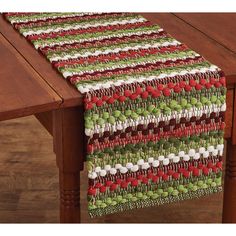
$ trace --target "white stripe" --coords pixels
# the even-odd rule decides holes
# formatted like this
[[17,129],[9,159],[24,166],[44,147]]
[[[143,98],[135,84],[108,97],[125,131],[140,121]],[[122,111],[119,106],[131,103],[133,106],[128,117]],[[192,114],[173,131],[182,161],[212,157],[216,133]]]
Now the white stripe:
[[28,29],[28,32],[27,30],[22,33],[25,37],[31,35],[36,35],[50,33],[54,32],[52,33],[63,31],[74,30],[81,29],[85,29],[93,27],[106,26],[112,25],[110,26],[119,25],[123,25],[131,23],[136,23],[148,21],[146,19],[142,18],[137,18],[139,19],[133,18],[135,19],[126,20],[122,20],[120,21],[116,20],[108,22],[103,23],[85,24],[74,24],[70,26],[55,27],[51,28],[38,30],[34,30]]
[[128,46],[127,46],[123,48],[108,49],[103,51],[99,50],[98,50],[94,52],[87,52],[80,54],[82,53],[69,54],[62,56],[55,56],[50,58],[51,63],[52,62],[71,59],[75,59],[87,57],[91,56],[106,55],[112,53],[126,52],[130,50],[148,49],[152,48],[156,48],[172,46],[180,45],[181,43],[173,39],[173,41],[171,42],[157,43],[141,45],[137,45],[132,47]]
[[[173,163],[178,163],[182,161],[197,160],[200,158],[206,159],[210,156],[218,156],[218,155],[222,156],[223,154],[224,144],[219,144],[214,147],[215,146],[208,146],[207,150],[203,147],[199,147],[198,151],[194,150],[196,149],[191,149],[187,152],[181,151],[176,156],[174,153],[170,153],[164,157],[165,156],[161,156],[153,158],[149,158],[146,160],[140,159],[137,163],[131,164],[133,163],[128,163],[124,166],[118,163],[116,164],[112,164],[115,166],[106,165],[110,167],[106,169],[104,168],[99,166],[95,166],[92,171],[89,172],[88,176],[90,179],[94,179],[99,176],[103,177],[107,175],[107,174],[111,174],[112,176],[111,169],[115,169],[121,172],[125,173],[130,172],[128,173],[136,172],[139,170],[143,169],[147,170],[151,167],[166,166]],[[133,166],[137,167],[132,169],[132,165]],[[201,151],[204,150],[206,151]],[[150,160],[149,162],[147,161]]]
[[140,36],[144,34],[147,35],[154,33],[161,32],[165,31],[162,29],[155,30],[157,29],[153,30],[145,31],[130,33],[124,33],[116,34],[114,33],[113,35],[101,36],[92,38],[82,39],[66,40],[62,42],[58,42],[44,43],[42,41],[41,45],[40,43],[34,43],[35,48],[38,49],[39,47],[43,48],[47,46],[51,47],[57,45],[71,44],[76,43],[90,42],[97,40],[109,39],[115,37],[133,36]]
[[129,84],[138,83],[153,81],[161,79],[168,77],[174,77],[179,75],[183,76],[184,75],[193,75],[199,73],[213,72],[217,72],[219,69],[217,66],[213,65],[209,66],[211,67],[204,67],[199,70],[200,69],[193,69],[189,71],[185,70],[178,72],[173,72],[169,74],[165,74],[163,73],[157,76],[141,77],[139,77],[135,78],[131,77],[125,80],[112,80],[105,82],[101,82],[97,81],[96,84],[87,84],[79,85],[77,88],[82,94],[90,91],[94,91],[102,89],[106,89],[112,87]]
[[107,123],[103,126],[96,124],[93,129],[85,129],[85,133],[87,137],[92,137],[94,133],[97,133],[102,134],[106,131],[114,132],[118,130],[124,131],[128,127],[136,127],[140,124],[147,125],[150,123],[154,123],[156,124],[160,122],[160,121],[164,121],[168,123],[169,120],[173,118],[178,120],[182,117],[189,119],[193,116],[200,117],[204,114],[209,114],[213,112],[217,113],[217,114],[221,111],[225,111],[226,104],[225,104],[218,106],[214,104],[213,104],[209,106],[204,106],[201,108],[192,107],[192,108],[188,110],[184,109],[179,112],[175,111],[172,111],[170,115],[165,115],[161,113],[157,118],[155,115],[150,115],[146,117],[142,116],[141,116],[136,120],[134,120],[130,118],[123,122],[119,121],[118,121],[113,125],[109,123]]

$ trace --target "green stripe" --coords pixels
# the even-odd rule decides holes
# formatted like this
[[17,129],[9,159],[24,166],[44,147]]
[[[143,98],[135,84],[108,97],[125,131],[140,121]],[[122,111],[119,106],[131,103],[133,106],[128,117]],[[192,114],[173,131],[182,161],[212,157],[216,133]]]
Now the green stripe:
[[134,19],[138,19],[141,17],[137,16],[124,16],[116,17],[108,15],[107,18],[95,19],[86,19],[84,20],[82,19],[78,21],[64,22],[50,23],[47,25],[42,26],[24,27],[20,28],[20,32],[22,33],[30,31],[34,31],[51,29],[55,29],[59,27],[65,27],[69,26],[72,27],[76,25],[85,26],[83,25],[90,24],[96,24],[100,23],[100,24],[104,23],[108,23],[116,21],[129,20]]
[[100,83],[104,83],[111,80],[115,82],[115,81],[122,80],[127,80],[131,78],[135,78],[153,76],[157,76],[163,73],[167,74],[167,75],[172,73],[173,72],[180,72],[183,70],[191,71],[193,69],[199,69],[207,67],[210,67],[211,65],[209,62],[205,61],[204,62],[181,66],[174,66],[170,68],[158,69],[153,70],[145,72],[137,72],[134,74],[133,72],[132,77],[130,74],[124,73],[120,75],[110,76],[112,75],[106,76],[101,76],[98,80],[96,79],[82,80],[77,82],[75,85],[78,87],[82,85],[88,85]]
[[22,16],[8,16],[6,17],[10,20],[25,20],[30,21],[43,18],[46,17],[52,17],[57,16],[57,17],[70,15],[73,14],[79,14],[77,13],[34,13],[36,14]]
[[76,73],[93,71],[100,70],[104,70],[121,67],[135,66],[142,63],[146,64],[147,63],[154,63],[160,61],[158,60],[166,59],[170,59],[170,60],[174,58],[183,59],[186,57],[195,56],[196,53],[190,50],[189,50],[184,51],[164,54],[160,54],[150,55],[142,57],[139,56],[138,58],[130,59],[118,60],[114,62],[100,63],[102,62],[96,62],[92,64],[90,63],[87,67],[87,64],[83,64],[67,65],[67,66],[63,68],[63,67],[59,68],[60,73],[61,72],[76,72]]
[[73,40],[88,40],[95,39],[99,37],[110,36],[110,37],[114,37],[129,33],[136,33],[140,32],[144,33],[151,30],[158,30],[159,28],[159,26],[153,25],[154,26],[145,27],[141,27],[134,29],[121,30],[117,30],[111,31],[112,30],[102,32],[94,33],[88,33],[76,35],[71,35],[63,36],[65,37],[60,36],[56,38],[50,39],[45,39],[33,40],[31,41],[35,44],[42,45],[53,43],[65,43],[69,42]]
[[161,205],[166,204],[168,204],[180,201],[197,198],[220,192],[222,191],[222,187],[220,186],[216,186],[218,187],[212,187],[205,189],[200,189],[176,196],[168,196],[163,198],[153,199],[139,200],[135,202],[130,202],[122,204],[117,204],[114,206],[110,205],[104,208],[92,209],[89,206],[89,214],[91,218],[96,217],[108,214],[111,214],[119,212],[123,212],[129,210],[147,207],[152,207]]
[[[122,103],[118,101],[112,104],[106,104],[101,107],[94,106],[93,110],[87,110],[85,113],[85,120],[92,123],[92,127],[91,128],[98,125],[98,126],[102,127],[105,125],[99,124],[99,118],[104,120],[104,124],[115,124],[115,122],[124,122],[128,119],[136,120],[141,117],[145,118],[150,115],[154,115],[156,117],[167,117],[173,112],[177,112],[180,114],[185,114],[187,110],[194,108],[197,110],[207,107],[214,104],[219,108],[225,101],[225,96],[221,94],[225,91],[224,86],[219,88],[211,88],[211,94],[209,94],[209,90],[203,88],[201,91],[194,93],[194,91],[190,92],[186,92],[184,91],[178,94],[174,93],[173,96],[169,97],[162,96],[158,99],[156,99],[149,97],[146,99],[139,98],[134,101],[128,98]],[[93,113],[98,115],[97,120],[93,119]],[[109,114],[107,118],[105,118],[104,114],[105,110]],[[112,116],[113,118],[110,123],[109,120]]]

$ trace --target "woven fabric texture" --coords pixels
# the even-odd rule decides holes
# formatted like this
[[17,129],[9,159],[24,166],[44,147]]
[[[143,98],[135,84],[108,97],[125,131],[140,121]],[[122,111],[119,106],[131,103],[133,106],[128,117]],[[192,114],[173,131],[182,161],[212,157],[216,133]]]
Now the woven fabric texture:
[[221,190],[222,162],[224,143],[224,135],[226,103],[226,86],[224,74],[218,67],[206,61],[203,57],[172,37],[160,27],[151,23],[140,15],[129,13],[7,13],[6,17],[14,27],[42,53],[63,76],[66,80],[71,82],[84,96],[84,112],[88,175],[89,182],[88,193],[88,210],[91,217],[137,208],[141,208],[151,206],[204,196]]

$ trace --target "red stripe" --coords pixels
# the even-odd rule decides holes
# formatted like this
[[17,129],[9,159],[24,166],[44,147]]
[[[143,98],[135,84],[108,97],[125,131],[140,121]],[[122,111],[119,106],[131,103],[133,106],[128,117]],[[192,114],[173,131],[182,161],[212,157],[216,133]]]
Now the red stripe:
[[[142,83],[145,87],[142,86],[142,89],[137,82],[127,85],[119,86],[119,91],[116,86],[109,89],[104,90],[106,94],[105,100],[102,93],[101,95],[97,89],[97,93],[92,92],[92,96],[87,96],[89,97],[84,99],[85,110],[92,110],[98,106],[104,106],[106,107],[110,106],[113,107],[113,103],[119,103],[116,105],[124,106],[124,101],[128,99],[135,100],[143,98],[143,93],[149,94],[144,96],[155,99],[162,96],[169,96],[162,91],[166,90],[167,90],[170,96],[178,94],[181,96],[181,93],[191,92],[193,90],[199,92],[206,89],[209,84],[210,83],[212,88],[214,86],[216,91],[220,92],[222,91],[221,87],[225,87],[224,81],[222,84],[222,76],[218,81],[216,78],[216,84],[212,85],[207,77],[207,86],[203,86],[199,81],[195,80],[196,84],[192,86],[189,82],[189,78],[183,77],[183,81],[182,79],[180,83],[178,78],[168,78],[154,80],[150,83]],[[168,84],[174,85],[172,89],[169,88]],[[161,85],[163,90],[161,90],[157,87]],[[148,91],[148,90],[148,88],[152,87],[152,89]],[[202,75],[201,78],[205,78]],[[171,82],[175,80],[175,83]],[[126,94],[131,94],[127,96]],[[99,100],[99,105],[97,103]],[[213,76],[210,77],[213,78]]]
[[184,45],[179,45],[181,46],[172,46],[159,48],[141,49],[134,50],[130,49],[129,51],[125,51],[117,53],[112,52],[108,54],[96,56],[91,56],[83,58],[84,57],[79,57],[75,59],[74,59],[60,60],[62,61],[52,63],[55,67],[62,68],[62,67],[71,66],[79,64],[79,65],[91,63],[114,61],[126,59],[130,59],[140,57],[157,54],[162,54],[170,52],[177,52],[181,51],[183,52],[188,48]]
[[[158,176],[157,185],[161,180],[163,173],[167,175],[172,181],[176,181],[180,178],[185,178],[182,173],[187,170],[193,174],[193,169],[197,169],[199,172],[199,176],[202,177],[204,176],[203,169],[204,168],[210,169],[212,173],[212,168],[218,171],[217,172],[222,170],[218,167],[222,165],[222,160],[223,156],[219,156],[213,157],[209,157],[208,159],[194,160],[191,162],[181,161],[177,163],[173,163],[166,166],[158,167],[151,167],[147,170],[139,170],[136,172],[132,172],[132,177],[130,176],[130,172],[121,175],[119,172],[115,175],[113,175],[114,181],[110,181],[110,175],[103,177],[100,176],[94,180],[89,179],[89,188],[96,188],[100,185],[96,185],[96,183],[100,183],[102,186],[106,186],[108,190],[111,184],[117,184],[119,187],[123,181],[127,182],[127,183],[131,183],[131,181],[138,180],[138,186],[142,185],[143,178],[148,178],[151,184],[153,176]],[[179,177],[177,180],[172,177],[175,172],[179,173]],[[133,187],[131,184],[130,185],[131,188],[136,188],[136,186]],[[127,188],[124,188],[124,191],[127,191]],[[217,164],[219,161],[221,164]]]
[[[169,77],[154,79],[151,81],[143,81],[142,84],[142,88],[146,88],[147,86],[151,86],[156,87],[160,84],[167,85],[163,87],[168,87],[168,83],[175,81],[174,85],[176,85],[182,81],[184,81],[188,84],[189,84],[189,80],[192,79],[189,75],[189,74],[185,75],[180,76],[178,75],[173,77]],[[133,84],[121,84],[119,87],[119,93],[120,95],[124,95],[124,91],[127,90],[134,91],[140,86],[138,81],[135,85]],[[221,70],[216,72],[211,72],[210,74],[210,78],[215,78],[217,82],[220,82],[225,88],[225,77],[223,77],[223,72],[220,78],[219,77],[220,73],[221,75]],[[104,89],[103,90],[105,94],[113,96],[117,91],[116,90],[116,85],[115,87],[111,87]],[[209,77],[209,73],[203,73],[199,72],[195,74],[197,78],[206,79],[207,82],[210,82]],[[102,99],[102,94],[100,94],[99,90],[95,90],[96,91],[93,91],[91,97],[96,96],[100,99]],[[86,102],[84,103],[88,103],[91,102],[91,98],[85,98]]]
[[66,43],[62,45],[46,46],[40,49],[45,55],[49,52],[65,51],[69,49],[78,49],[94,47],[98,47],[107,46],[120,43],[133,42],[141,40],[147,40],[163,38],[167,35],[166,32],[162,31],[163,32],[157,32],[150,34],[135,35],[129,36],[114,37],[106,39],[90,41],[85,41],[81,43]]
[[135,29],[152,25],[152,23],[148,22],[142,22],[140,23],[134,23],[122,25],[112,25],[104,26],[92,27],[84,29],[80,29],[72,30],[74,29],[67,30],[63,30],[59,32],[44,33],[36,35],[31,35],[27,36],[27,39],[30,40],[39,40],[51,38],[56,38],[60,37],[61,38],[67,36],[71,36],[80,34],[93,33],[111,31],[131,29]]
[[21,12],[23,13],[4,13],[4,15],[9,16],[25,16],[37,14],[35,13],[29,12],[31,13],[25,12]]

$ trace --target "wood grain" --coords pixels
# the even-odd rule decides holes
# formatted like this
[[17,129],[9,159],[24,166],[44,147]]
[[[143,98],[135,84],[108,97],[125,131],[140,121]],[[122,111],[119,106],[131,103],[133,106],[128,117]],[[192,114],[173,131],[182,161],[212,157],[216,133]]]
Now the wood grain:
[[224,137],[226,138],[230,138],[232,135],[233,120],[234,106],[234,99],[235,93],[234,89],[228,89],[227,92],[226,96],[227,112],[226,111],[225,121],[226,125]]
[[232,122],[232,130],[231,139],[232,145],[236,145],[236,86],[235,84],[234,95],[233,107]]
[[84,124],[84,114],[83,107],[77,107],[73,108],[67,108],[53,111],[53,126],[54,148],[56,154],[59,171],[60,202],[60,223],[78,223],[81,221],[80,216],[80,172],[83,168],[83,164],[85,160]]
[[236,24],[235,26],[236,18],[236,14],[234,13],[210,13],[212,14],[206,13],[181,13],[175,14],[175,15],[180,18],[206,35],[224,46],[226,48],[227,48],[233,52],[236,53]]
[[236,145],[232,145],[232,140],[227,140],[227,155],[226,164],[224,194],[223,217],[222,215],[223,223],[235,223],[236,215],[236,164]]
[[52,135],[53,135],[53,120],[52,113],[54,112],[50,111],[47,111],[49,112],[44,112],[35,114],[35,116],[48,132]]
[[33,114],[39,112],[47,111],[53,109],[58,108],[62,101],[61,99],[48,85],[33,69],[12,46],[6,41],[4,37],[0,33],[0,54],[1,58],[0,63],[0,121],[2,120],[25,116]]
[[58,191],[58,173],[55,160],[56,158],[52,150],[52,138],[47,132],[33,116],[23,118],[0,122],[0,190],[0,222],[10,223],[11,222],[17,222],[21,223],[26,222],[59,222],[58,205],[59,200]]
[[56,91],[63,100],[62,107],[69,107],[83,104],[82,103],[82,98],[81,94],[77,91],[75,87],[65,80],[57,70],[53,68],[49,61],[46,60],[44,56],[40,53],[22,36],[6,21],[2,15],[0,15],[0,31],[7,39],[16,49],[30,64],[39,74],[52,89]]

